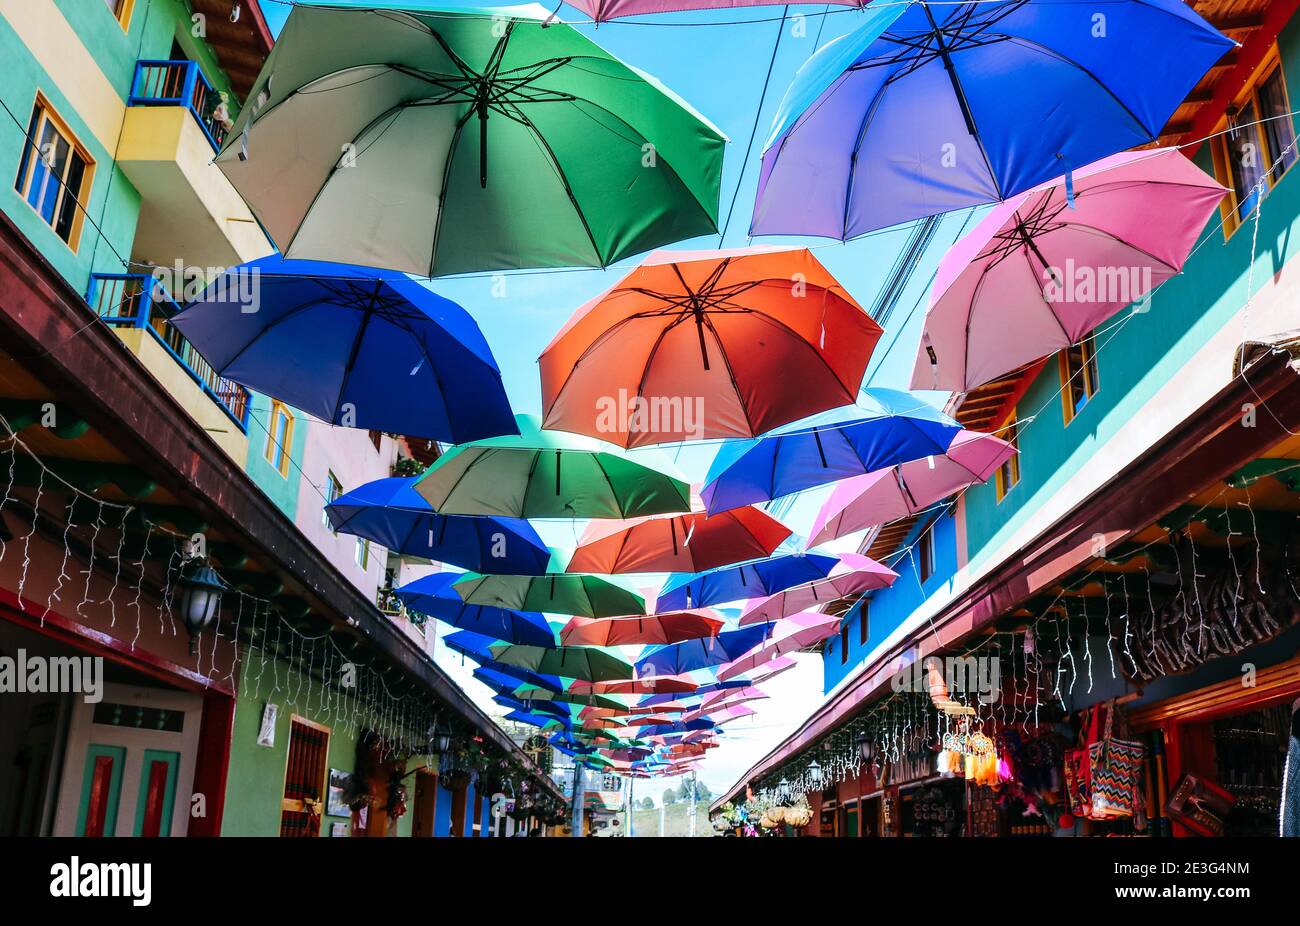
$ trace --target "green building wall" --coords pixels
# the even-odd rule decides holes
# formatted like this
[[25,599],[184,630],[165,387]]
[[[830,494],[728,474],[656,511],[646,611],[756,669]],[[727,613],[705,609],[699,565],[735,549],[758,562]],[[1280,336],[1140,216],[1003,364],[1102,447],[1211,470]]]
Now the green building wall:
[[300,485],[302,477],[299,467],[303,458],[307,432],[312,423],[300,412],[293,410],[295,418],[292,437],[289,448],[291,461],[287,475],[282,475],[266,458],[265,454],[270,424],[271,399],[264,394],[253,392],[250,405],[248,430],[248,456],[244,467],[250,477],[290,520],[296,520]]
[[[288,703],[284,695],[271,692],[272,668],[268,662],[260,691],[243,691],[237,696],[221,833],[225,836],[278,836],[292,716],[296,715],[330,728],[327,766],[352,773],[355,769],[357,736],[349,729],[335,723],[332,712],[311,713]],[[267,701],[277,703],[278,711],[274,745],[268,748],[257,744],[263,710]],[[278,662],[278,676],[283,691],[296,691],[305,678],[285,663]],[[350,818],[322,816],[320,836],[329,837],[332,823],[344,823],[351,830]],[[397,836],[411,835],[413,814],[409,811],[397,820]]]

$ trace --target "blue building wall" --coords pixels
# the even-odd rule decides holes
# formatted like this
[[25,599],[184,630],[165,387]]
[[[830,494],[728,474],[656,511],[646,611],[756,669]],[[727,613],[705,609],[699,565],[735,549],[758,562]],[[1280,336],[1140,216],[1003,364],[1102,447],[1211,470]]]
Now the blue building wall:
[[[860,668],[867,656],[876,648],[931,595],[951,587],[958,563],[956,519],[951,512],[944,511],[925,519],[918,520],[903,546],[905,551],[897,561],[889,564],[900,576],[891,587],[873,592],[844,616],[843,625],[848,628],[848,657],[843,659],[840,636],[828,640],[823,651],[824,691],[829,691]],[[934,572],[923,584],[920,580],[917,565],[918,540],[927,529],[931,533],[934,545]],[[866,615],[868,638],[862,642],[860,625]]]

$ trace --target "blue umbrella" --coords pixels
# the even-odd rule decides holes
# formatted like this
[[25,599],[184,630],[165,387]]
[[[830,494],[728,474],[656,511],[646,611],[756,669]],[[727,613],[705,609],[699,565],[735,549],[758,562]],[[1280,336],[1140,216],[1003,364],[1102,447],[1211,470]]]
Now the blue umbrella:
[[331,423],[459,443],[517,432],[499,370],[478,325],[463,308],[403,276],[377,279],[374,271],[338,264],[284,259],[274,255],[226,271],[171,321],[220,375],[265,393]]
[[700,573],[673,575],[668,581],[656,600],[656,611],[661,612],[683,610],[749,598],[766,597],[787,589],[825,578],[839,561],[837,557],[811,553],[784,555],[737,565],[722,567]]
[[701,495],[710,514],[763,501],[929,456],[944,454],[962,428],[957,422],[906,391],[877,388],[863,390],[857,403],[794,422],[759,438],[725,443],[710,466]]
[[636,665],[638,676],[644,676],[651,673],[662,675],[673,675],[732,662],[761,643],[770,629],[771,624],[758,624],[736,630],[724,632],[713,638],[691,640],[659,647],[642,658]]
[[325,507],[333,530],[367,538],[386,548],[403,554],[422,557],[482,573],[541,575],[545,573],[550,559],[550,551],[530,523],[523,519],[438,514],[414,488],[415,478],[389,477],[367,483],[341,496]]
[[730,679],[725,681],[719,681],[703,685],[693,691],[685,693],[673,693],[667,692],[643,696],[637,703],[641,706],[651,706],[662,703],[678,702],[686,702],[701,698],[709,694],[719,691],[746,687],[752,684],[748,679]]
[[554,632],[541,614],[487,606],[467,604],[451,586],[461,577],[461,573],[435,573],[410,582],[394,591],[395,596],[407,608],[465,630],[481,634],[493,642],[499,640],[513,643],[546,647],[557,646]]
[[535,687],[561,693],[566,690],[566,686],[558,677],[550,675],[542,675],[500,663],[491,662],[482,665],[473,671],[473,676],[498,692],[511,693],[522,685],[531,685]]
[[449,649],[471,658],[480,663],[494,662],[490,647],[500,642],[496,637],[465,630],[460,630],[442,637],[442,641]]
[[1117,152],[1155,141],[1172,114],[1202,77],[1234,44],[1179,0],[1108,0],[1090,5],[1072,0],[983,0],[972,2],[892,4],[866,8],[860,28],[824,46],[801,67],[781,104],[764,157],[750,234],[815,235],[844,239],[926,216],[1007,198],[1051,180],[1069,172]]
[[557,721],[563,725],[567,722],[561,718],[541,715],[523,710],[515,709],[505,715],[504,719],[538,727],[545,727]]
[[642,728],[639,732],[639,736],[647,736],[662,735],[714,729],[715,725],[712,721],[706,718],[698,718],[690,721],[678,721],[671,724],[664,724]]

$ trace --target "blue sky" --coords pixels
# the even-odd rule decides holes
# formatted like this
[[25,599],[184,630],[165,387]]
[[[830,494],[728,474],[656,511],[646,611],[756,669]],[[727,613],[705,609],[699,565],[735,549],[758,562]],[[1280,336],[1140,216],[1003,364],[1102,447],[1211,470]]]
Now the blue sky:
[[[816,4],[790,6],[783,22],[781,6],[666,15],[577,27],[620,58],[654,75],[714,123],[731,139],[725,155],[721,211],[724,221],[734,192],[736,205],[723,246],[734,247],[750,244],[747,233],[757,185],[759,160],[778,105],[795,72],[818,46],[854,29],[862,17],[858,11]],[[540,391],[536,358],[575,309],[617,281],[636,262],[635,258],[610,269],[508,274],[506,299],[493,298],[491,277],[435,281],[430,288],[462,304],[478,321],[496,356],[515,411],[540,414]],[[765,686],[772,699],[754,704],[759,715],[727,725],[722,747],[712,751],[700,775],[715,792],[727,786],[804,719],[822,700],[820,658],[804,655],[799,666]],[[892,312],[886,332],[873,357],[866,385],[907,388],[929,287],[938,259],[968,225],[967,214],[947,216]],[[863,306],[872,307],[909,235],[908,226],[843,244],[819,239],[757,239],[754,243],[805,243]],[[796,532],[807,532],[820,497],[814,492],[810,498],[774,509]],[[713,452],[687,450],[674,452],[677,465],[693,480],[701,480]],[[486,705],[488,690],[473,679],[459,657],[447,654],[447,669]],[[292,8],[280,0],[260,0],[273,30],[277,32]],[[677,243],[678,248],[706,249],[720,246],[719,235]],[[565,526],[559,535],[542,529],[548,542],[572,544],[573,527]],[[581,11],[564,5],[560,19],[585,20]],[[770,61],[771,81],[760,113],[759,106]],[[463,6],[449,1],[426,6],[444,9]],[[647,793],[658,794],[662,787],[649,786]],[[379,0],[354,5],[383,5]],[[752,133],[755,144],[745,151]],[[392,5],[420,6],[409,1]]]

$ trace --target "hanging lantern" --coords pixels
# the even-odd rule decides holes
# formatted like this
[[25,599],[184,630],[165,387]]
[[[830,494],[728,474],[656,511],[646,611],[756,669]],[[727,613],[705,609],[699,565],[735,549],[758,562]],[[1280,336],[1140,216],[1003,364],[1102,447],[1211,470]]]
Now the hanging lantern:
[[222,593],[229,587],[214,570],[204,560],[194,559],[182,565],[178,586],[180,616],[190,635],[190,655],[195,653],[199,634],[215,625],[219,616]]
[[823,783],[823,776],[822,769],[819,763],[814,759],[809,765],[806,771],[807,781],[811,790],[821,790]]
[[870,762],[874,751],[873,744],[864,729],[857,734],[856,743],[859,756],[863,762]]

